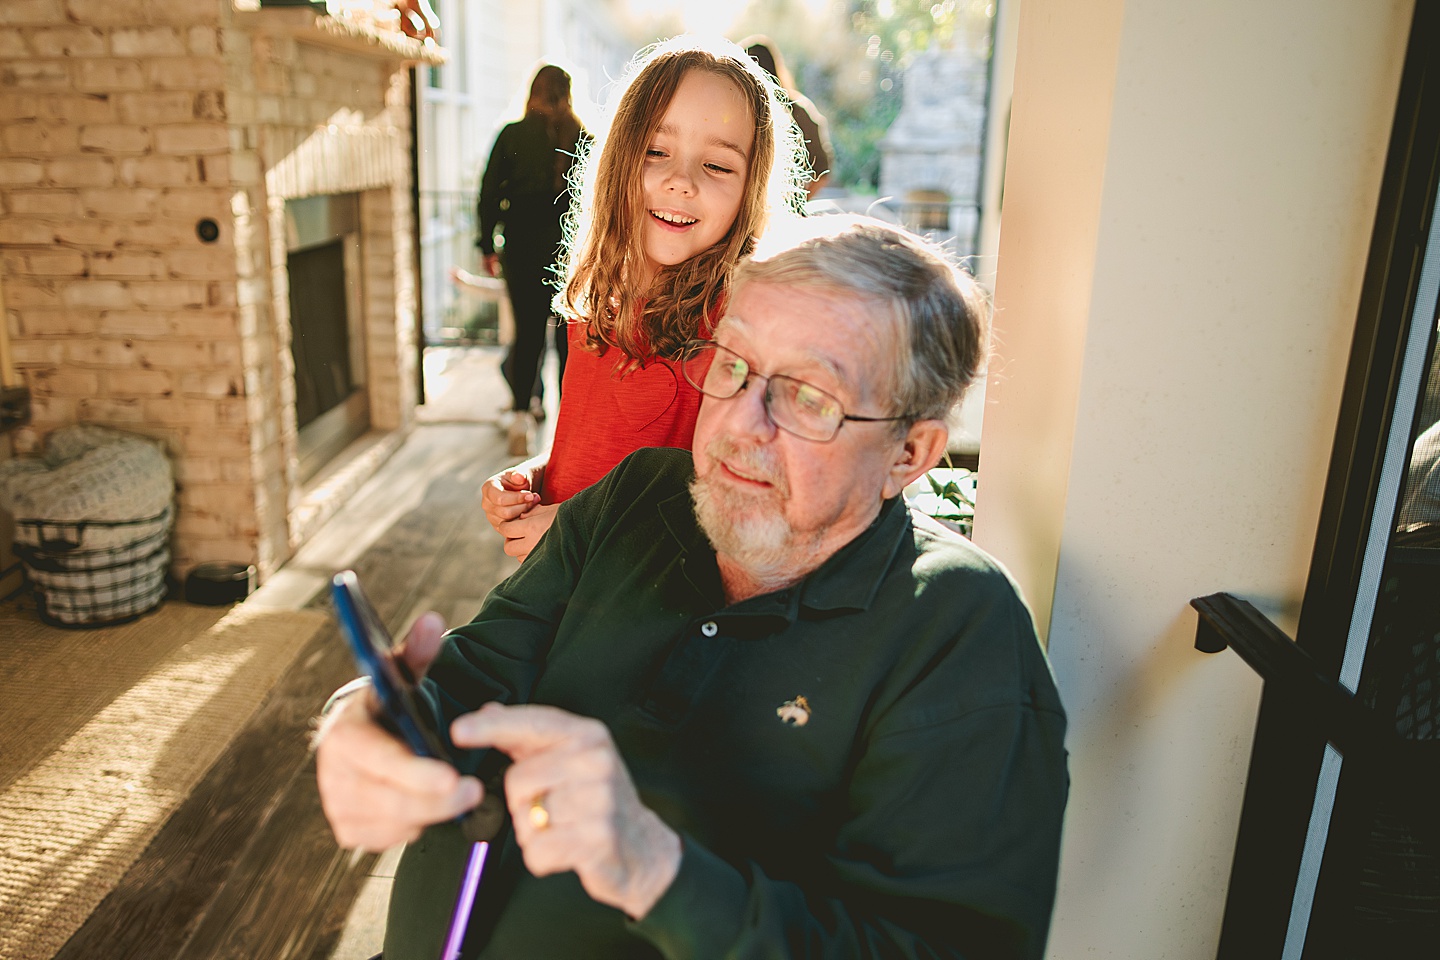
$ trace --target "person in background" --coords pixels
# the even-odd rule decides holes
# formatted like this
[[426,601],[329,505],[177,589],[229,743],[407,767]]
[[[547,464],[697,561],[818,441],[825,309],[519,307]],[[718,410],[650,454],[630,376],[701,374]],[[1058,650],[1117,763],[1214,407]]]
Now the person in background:
[[[476,241],[486,273],[499,277],[502,267],[515,321],[514,339],[502,367],[511,395],[507,442],[511,456],[529,456],[536,412],[543,416],[536,389],[550,317],[557,261],[563,240],[562,220],[568,209],[571,171],[585,132],[573,108],[570,75],[557,65],[542,65],[533,77],[523,118],[504,126],[497,137],[482,178],[477,210],[479,227]],[[557,331],[555,345],[562,377],[568,351],[563,331]],[[503,253],[496,254],[496,230],[503,236]]]
[[800,212],[802,167],[798,134],[785,111],[777,85],[736,44],[684,35],[640,52],[632,63],[608,128],[587,151],[574,236],[569,237],[565,284],[556,306],[569,323],[570,352],[552,450],[486,480],[482,500],[488,520],[506,538],[505,552],[523,561],[552,522],[556,505],[598,480],[631,451],[652,445],[689,448],[701,395],[679,375],[678,354],[689,339],[708,336],[725,300],[732,269],[751,249],[771,219]]
[[747,52],[764,70],[777,80],[789,99],[789,108],[802,136],[812,176],[806,185],[807,194],[812,199],[831,179],[834,152],[829,137],[827,121],[819,109],[795,87],[793,79],[771,41],[763,35],[755,35],[740,42]]
[[322,725],[317,766],[322,805],[341,845],[376,850],[411,841],[395,873],[384,960],[430,960],[437,955],[466,842],[452,819],[479,803],[485,790],[474,774],[510,758],[502,780],[512,828],[492,851],[464,955],[509,960],[629,960],[832,957],[1040,959],[1050,923],[1067,791],[1064,713],[1029,612],[1005,570],[970,542],[908,508],[901,493],[945,452],[945,417],[977,374],[986,345],[987,307],[978,286],[924,239],[869,218],[833,216],[806,221],[812,232],[742,265],[713,340],[690,345],[683,373],[705,394],[690,451],[643,449],[560,507],[554,527],[518,571],[492,591],[474,621],[446,638],[428,617],[407,638],[427,709],[459,766],[415,756],[371,718],[366,698],[350,697]]

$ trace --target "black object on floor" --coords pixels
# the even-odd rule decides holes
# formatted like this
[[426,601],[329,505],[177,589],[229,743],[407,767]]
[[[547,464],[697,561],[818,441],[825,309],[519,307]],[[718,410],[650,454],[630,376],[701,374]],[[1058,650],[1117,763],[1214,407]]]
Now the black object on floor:
[[186,577],[183,596],[187,602],[204,605],[223,605],[241,601],[254,591],[256,583],[256,568],[252,565],[223,561],[198,564]]

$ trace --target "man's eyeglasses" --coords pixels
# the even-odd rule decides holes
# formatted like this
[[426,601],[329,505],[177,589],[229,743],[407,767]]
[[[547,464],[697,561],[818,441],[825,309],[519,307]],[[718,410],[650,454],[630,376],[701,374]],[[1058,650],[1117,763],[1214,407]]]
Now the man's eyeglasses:
[[806,382],[781,374],[766,376],[756,373],[749,362],[732,350],[714,341],[695,340],[686,344],[681,360],[682,371],[686,380],[704,395],[717,399],[729,399],[741,393],[753,378],[766,381],[763,403],[769,419],[779,428],[807,440],[827,442],[833,439],[844,422],[890,422],[911,419],[910,415],[891,417],[869,417],[846,414],[840,401],[830,394]]

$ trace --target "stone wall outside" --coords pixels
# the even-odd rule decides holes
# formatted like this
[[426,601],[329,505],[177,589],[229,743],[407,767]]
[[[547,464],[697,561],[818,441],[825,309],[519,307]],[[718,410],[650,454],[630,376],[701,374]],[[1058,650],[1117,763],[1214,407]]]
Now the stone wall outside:
[[935,48],[920,54],[906,69],[902,109],[881,142],[880,194],[902,205],[918,201],[937,201],[950,203],[947,228],[939,234],[962,237],[968,245],[977,223],[987,94],[986,62],[974,53],[972,43],[949,48]]

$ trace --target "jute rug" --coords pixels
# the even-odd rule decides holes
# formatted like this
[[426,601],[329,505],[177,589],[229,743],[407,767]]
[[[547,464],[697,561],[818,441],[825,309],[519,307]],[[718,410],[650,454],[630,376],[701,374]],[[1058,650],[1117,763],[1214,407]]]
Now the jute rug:
[[0,959],[49,960],[126,872],[166,820],[245,724],[296,654],[327,620],[320,612],[206,607],[167,602],[155,613],[123,626],[87,631],[59,630],[0,611]]

